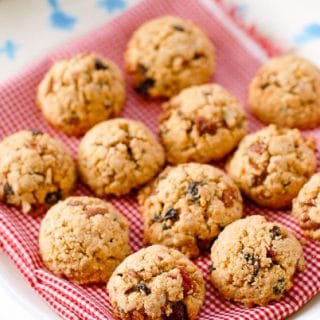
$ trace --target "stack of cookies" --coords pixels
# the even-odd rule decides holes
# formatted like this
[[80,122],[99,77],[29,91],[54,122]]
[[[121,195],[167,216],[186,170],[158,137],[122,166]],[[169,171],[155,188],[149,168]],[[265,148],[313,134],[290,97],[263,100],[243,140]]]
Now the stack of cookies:
[[[285,56],[272,59],[260,69],[250,84],[248,104],[251,112],[268,126],[247,136],[248,126],[245,112],[238,99],[220,85],[209,82],[216,68],[215,49],[209,38],[193,22],[172,16],[165,16],[147,22],[136,30],[129,41],[124,56],[125,66],[136,92],[147,99],[156,98],[166,99],[159,122],[159,141],[142,122],[118,117],[125,103],[125,81],[119,67],[112,61],[95,53],[81,54],[54,64],[44,77],[37,90],[36,102],[44,117],[53,127],[67,135],[81,137],[76,163],[61,142],[38,130],[24,130],[9,136],[0,145],[0,175],[0,200],[21,208],[23,213],[46,213],[41,224],[39,239],[40,254],[46,267],[55,274],[80,284],[106,283],[115,316],[121,319],[162,320],[195,319],[204,301],[205,287],[202,272],[188,259],[195,259],[211,250],[210,272],[212,285],[227,299],[250,306],[267,304],[282,297],[290,289],[295,273],[304,268],[303,248],[293,234],[284,227],[257,215],[243,218],[244,197],[260,206],[272,209],[292,208],[292,213],[307,236],[320,241],[320,174],[314,174],[316,169],[315,140],[300,133],[299,129],[311,129],[320,125],[320,70],[302,57]],[[125,216],[108,202],[98,197],[122,196],[130,193],[136,194],[144,221],[144,248],[130,255],[129,224]],[[76,175],[97,197],[70,196],[76,182]],[[226,173],[210,163],[226,159]]]

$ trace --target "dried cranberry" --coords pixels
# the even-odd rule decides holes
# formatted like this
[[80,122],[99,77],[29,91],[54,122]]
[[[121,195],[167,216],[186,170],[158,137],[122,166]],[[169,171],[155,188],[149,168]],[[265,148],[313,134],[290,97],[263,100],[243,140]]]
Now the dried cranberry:
[[182,283],[184,295],[188,294],[193,288],[193,281],[189,274],[183,267],[179,267],[181,277],[183,282]]
[[207,134],[215,135],[217,129],[217,125],[215,122],[211,122],[206,119],[203,117],[200,116],[195,119],[195,123],[200,135]]
[[234,200],[236,197],[236,190],[232,188],[229,188],[224,190],[222,196],[222,200],[225,206],[226,207],[228,208],[233,206]]
[[180,302],[173,303],[172,306],[172,312],[169,316],[165,316],[164,319],[167,320],[189,320],[189,319],[186,307],[182,301],[178,301]]
[[107,208],[92,208],[87,210],[86,209],[85,214],[89,217],[97,215],[103,215],[107,213],[108,213],[108,212]]

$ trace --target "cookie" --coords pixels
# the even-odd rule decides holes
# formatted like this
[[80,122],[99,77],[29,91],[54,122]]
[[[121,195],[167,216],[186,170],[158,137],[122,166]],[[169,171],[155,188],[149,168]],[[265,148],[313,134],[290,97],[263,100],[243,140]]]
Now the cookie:
[[172,320],[176,319],[183,320],[190,320],[195,319],[203,303],[205,291],[203,278],[202,274],[193,263],[177,250],[172,249],[159,245],[155,245],[142,249],[128,257],[118,266],[112,275],[107,285],[107,289],[114,309],[115,316],[121,319],[128,320],[132,319],[151,320]]
[[244,112],[238,100],[222,87],[216,84],[206,84],[185,89],[171,100],[163,105],[164,111],[160,119],[160,133],[161,139],[166,151],[167,159],[170,163],[175,164],[193,161],[203,163],[209,162],[213,160],[220,160],[233,150],[246,133],[247,129],[247,123]]
[[150,131],[140,122],[127,119],[114,119],[103,122],[97,125],[88,132],[81,141],[78,152],[78,166],[81,178],[97,195],[102,196],[109,194],[120,195],[126,194],[145,183],[155,176],[161,169],[165,161],[163,148],[156,140]]
[[211,246],[213,240],[225,226],[242,216],[242,200],[240,192],[234,182],[222,171],[210,165],[193,163],[179,165],[175,167],[168,167],[159,175],[157,179],[140,192],[139,198],[144,219],[144,243],[147,245],[156,243],[177,249],[190,258],[195,258]]
[[275,58],[271,60],[261,67],[251,82],[249,90],[249,106],[253,114],[266,124],[272,123],[279,126],[290,127],[296,127],[302,129],[317,127],[320,123],[320,71],[317,67],[307,60],[301,57],[289,55]]
[[316,240],[320,240],[320,172],[311,177],[309,181],[303,186],[298,195],[293,201],[292,214],[298,221],[299,224],[304,231],[307,236],[312,238]]
[[105,283],[108,279],[118,264],[130,253],[129,240],[129,232],[128,223],[125,217],[120,214],[111,204],[100,199],[91,197],[80,196],[78,197],[71,197],[53,206],[47,213],[41,224],[39,239],[40,253],[43,261],[47,268],[60,277],[64,277],[79,284],[98,283]]
[[304,266],[303,250],[299,242],[292,233],[282,226],[273,222],[269,222],[262,216],[255,215],[233,222],[222,231],[212,247],[211,254],[212,265],[210,266],[211,280],[216,289],[227,299],[242,303],[248,307],[259,305],[263,306],[274,300],[279,300],[292,285],[292,281],[296,272],[303,270]]
[[6,138],[0,142],[0,200],[4,202],[21,208],[24,213],[36,210],[44,210],[69,194],[73,187],[76,179],[76,174],[75,165],[71,156],[61,142],[54,139],[47,134],[37,130],[30,131],[20,131]]
[[125,100],[125,93],[124,80],[120,70],[117,65],[110,60],[93,53],[89,54],[79,54],[69,59],[61,60],[55,63],[47,73],[39,85],[37,92],[37,103],[47,121],[52,125],[58,129],[69,135],[82,135],[97,123],[119,115]]
[[214,48],[210,40],[193,22],[173,16],[163,16],[147,22],[146,22],[135,31],[128,44],[125,54],[125,65],[127,72],[131,74],[134,88],[140,94],[152,97],[170,97],[176,94],[184,88],[194,85],[208,82],[210,78],[215,70],[215,53]]
[[245,137],[228,163],[226,168],[228,173],[235,181],[243,193],[257,204],[274,209],[290,207],[292,201],[297,195],[300,189],[303,185],[314,172],[316,168],[315,141],[312,137],[304,138],[298,129],[277,128],[276,126],[271,125]]

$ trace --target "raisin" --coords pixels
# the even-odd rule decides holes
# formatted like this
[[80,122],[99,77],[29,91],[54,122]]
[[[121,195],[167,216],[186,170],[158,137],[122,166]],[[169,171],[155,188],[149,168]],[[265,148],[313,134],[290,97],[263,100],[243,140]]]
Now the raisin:
[[198,201],[200,199],[200,195],[198,193],[199,190],[198,189],[199,186],[203,185],[203,183],[198,181],[193,181],[189,183],[186,191],[186,195],[190,195],[191,196],[193,201]]
[[32,129],[31,132],[32,136],[44,135],[43,134],[43,132],[39,130],[35,129]]
[[177,31],[183,32],[186,30],[180,25],[174,25],[173,28]]
[[108,69],[108,67],[103,61],[99,59],[95,59],[95,69],[98,70],[104,70]]
[[137,283],[136,288],[139,291],[147,295],[148,295],[152,292],[151,291],[144,282],[141,281]]
[[233,200],[236,198],[236,190],[232,188],[229,188],[224,190],[222,196],[222,200],[226,208],[232,207],[234,202]]
[[140,63],[139,62],[138,67],[139,73],[144,74],[148,71],[148,68],[144,65]]
[[256,277],[257,276],[260,269],[260,262],[259,260],[255,260],[253,266],[253,277]]
[[115,275],[118,275],[116,276],[123,277],[123,273],[119,273]]
[[179,267],[181,278],[182,276],[182,283],[184,295],[188,294],[192,289],[193,291],[193,281],[189,274],[183,267]]
[[253,265],[254,263],[255,258],[254,260],[254,254],[252,253],[243,253],[245,259],[248,264]]
[[176,209],[172,208],[170,208],[165,214],[163,218],[163,220],[176,220],[178,216],[178,211]]
[[204,57],[205,57],[205,55],[200,53],[195,53],[194,57],[192,58],[196,59],[200,59]]
[[216,269],[213,264],[213,262],[209,265],[208,269],[210,273],[216,270]]
[[61,198],[61,191],[59,190],[57,191],[48,193],[45,198],[45,202],[48,204],[52,205],[59,201]]
[[171,228],[165,223],[163,223],[162,228],[163,230],[167,230]]
[[264,181],[267,175],[267,172],[266,174],[265,172],[260,175],[254,175],[251,180],[251,185],[252,187],[256,187],[262,184],[263,184]]
[[164,319],[167,320],[189,320],[189,319],[186,307],[182,301],[178,301],[180,302],[173,303],[172,306],[172,312],[169,316],[165,316]]
[[87,210],[86,209],[85,214],[89,217],[91,217],[97,215],[103,215],[107,213],[108,213],[108,212],[107,208],[92,208]]
[[151,219],[155,222],[162,222],[163,219],[161,215],[160,214],[157,214]]
[[273,240],[277,237],[281,236],[281,231],[279,227],[277,226],[273,226],[270,230],[272,240]]
[[136,87],[135,88],[136,92],[138,92],[140,94],[145,96],[148,95],[148,91],[155,85],[155,80],[152,78],[146,78],[145,80]]
[[200,135],[207,134],[213,135],[215,134],[217,129],[217,125],[215,122],[211,122],[206,119],[203,117],[200,116],[195,119],[195,123]]
[[249,150],[256,153],[261,154],[262,154],[265,149],[265,144],[261,143],[253,143],[253,144],[249,146]]
[[3,187],[4,196],[7,197],[14,194],[14,192],[10,184],[6,182]]
[[281,294],[285,286],[285,280],[283,277],[279,277],[276,284],[273,288],[273,292],[277,295]]

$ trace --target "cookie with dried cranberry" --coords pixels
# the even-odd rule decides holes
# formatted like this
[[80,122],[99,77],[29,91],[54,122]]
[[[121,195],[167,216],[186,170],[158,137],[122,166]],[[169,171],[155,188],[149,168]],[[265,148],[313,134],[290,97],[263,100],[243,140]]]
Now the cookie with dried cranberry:
[[120,195],[126,194],[144,184],[154,177],[162,168],[165,160],[164,152],[162,147],[147,127],[140,122],[128,119],[119,118],[106,121],[96,125],[83,137],[78,150],[78,165],[80,176],[85,183],[99,196],[109,195],[107,194]]
[[75,183],[76,177],[76,173],[74,161],[68,151],[60,141],[54,139],[49,135],[37,130],[28,131],[24,130],[16,133],[7,137],[0,142],[0,200],[4,202],[22,208],[23,213],[27,213],[36,210],[40,212],[64,198],[70,193]]
[[226,168],[228,173],[235,181],[244,194],[256,203],[262,206],[272,208],[282,208],[289,207],[303,185],[314,172],[316,168],[315,141],[312,137],[303,137],[301,133],[298,129],[277,128],[276,126],[271,125],[247,136],[243,139],[238,148],[228,163]]
[[320,172],[311,177],[309,181],[303,186],[298,195],[293,201],[292,214],[297,219],[299,224],[304,231],[306,235],[316,240],[320,240]]
[[191,87],[183,90],[179,94],[163,105],[163,113],[160,119],[160,134],[162,142],[165,148],[168,161],[174,164],[183,163],[193,161],[203,163],[222,159],[236,147],[239,142],[247,132],[247,123],[244,111],[238,100],[220,85],[214,84],[207,84]]
[[47,268],[60,277],[65,277],[79,284],[98,283],[105,283],[109,278],[113,271],[126,256],[130,254],[129,237],[129,227],[126,218],[120,213],[109,203],[97,198],[82,196],[77,197],[70,197],[54,206],[48,211],[41,224],[39,239],[40,253],[43,261]]
[[286,55],[274,58],[269,61],[259,69],[256,75],[251,82],[249,90],[249,106],[253,114],[266,124],[272,123],[279,126],[290,127],[296,127],[302,129],[313,128],[319,126],[320,122],[320,71],[318,67],[302,57],[291,55]]
[[210,165],[193,163],[179,165],[175,167],[168,167],[159,175],[157,179],[140,192],[139,198],[144,219],[144,244],[160,244],[177,249],[190,258],[194,258],[210,247],[213,240],[224,227],[242,216],[242,199],[237,186],[224,172]]
[[120,113],[125,100],[125,94],[124,79],[118,66],[112,61],[97,54],[92,53],[88,54],[79,54],[73,57],[56,62],[47,73],[39,85],[37,93],[37,103],[47,121],[55,127],[69,135],[82,135],[93,126],[99,122],[118,116]]
[[193,263],[177,250],[172,249],[159,245],[155,245],[142,249],[126,258],[116,269],[113,273],[107,285],[107,288],[116,318],[127,320],[134,319],[149,320],[190,320],[195,319],[203,303],[205,291],[203,278],[202,274]]
[[129,41],[125,54],[125,65],[126,69],[132,76],[133,85],[137,92],[143,95],[153,97],[169,97],[174,95],[184,88],[194,85],[208,82],[215,69],[215,55],[214,48],[210,40],[199,27],[196,26],[193,22],[173,16],[164,16],[152,20],[145,23],[136,30]]
[[220,234],[218,238],[212,246],[211,255],[212,264],[210,265],[211,279],[213,284],[225,298],[231,300],[242,303],[248,307],[256,305],[265,305],[272,301],[281,299],[287,291],[291,288],[294,275],[299,271],[303,270],[304,266],[303,250],[299,242],[292,233],[280,224],[269,222],[262,216],[255,215],[234,222],[225,228]]

